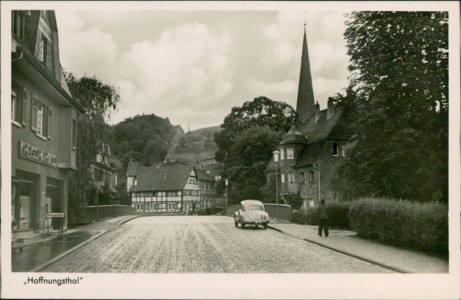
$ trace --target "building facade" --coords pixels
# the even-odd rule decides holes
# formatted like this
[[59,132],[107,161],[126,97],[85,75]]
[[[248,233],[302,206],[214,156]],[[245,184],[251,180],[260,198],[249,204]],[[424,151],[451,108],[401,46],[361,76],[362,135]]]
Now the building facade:
[[43,232],[49,224],[50,212],[62,216],[58,223],[53,221],[53,225],[67,227],[68,181],[69,172],[76,171],[77,132],[77,117],[85,111],[72,96],[68,88],[59,59],[58,34],[56,20],[54,11],[12,11],[12,58],[11,107],[12,141],[12,184],[11,211],[13,232],[22,231]]
[[109,193],[115,195],[117,192],[117,186],[118,182],[117,173],[117,169],[110,151],[110,145],[102,143],[98,152],[95,158],[95,163],[91,165],[91,172],[93,181],[95,186],[97,190],[98,195],[96,204],[119,204],[114,202],[116,199],[112,199],[109,203],[100,203],[99,198],[99,193]]
[[[297,129],[294,125],[284,136],[277,148],[279,152],[279,159],[276,163],[274,156],[267,166],[267,182],[278,182],[280,188],[279,192],[284,203],[289,204],[288,198],[298,195],[302,198],[302,208],[315,206],[321,199],[336,200],[334,189],[335,179],[339,167],[343,163],[348,151],[353,146],[352,133],[345,119],[345,112],[340,108],[335,107],[332,101],[328,101],[328,107],[324,110],[320,110],[319,104],[314,101],[312,82],[306,36],[306,31],[304,31],[303,45],[297,103],[298,120],[301,125]],[[276,170],[278,174],[278,179],[274,181]]]
[[207,173],[197,169],[190,165],[181,165],[174,163],[165,163],[154,166],[143,166],[135,161],[128,164],[127,173],[127,190],[131,197],[132,201],[132,206],[140,213],[177,213],[192,214],[209,207],[214,207],[215,202],[212,198],[214,187],[213,177],[204,175]]

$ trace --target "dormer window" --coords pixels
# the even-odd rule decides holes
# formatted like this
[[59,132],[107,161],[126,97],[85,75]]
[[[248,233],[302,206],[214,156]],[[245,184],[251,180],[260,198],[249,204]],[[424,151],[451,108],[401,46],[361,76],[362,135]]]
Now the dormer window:
[[294,159],[294,149],[292,148],[287,148],[287,159]]
[[26,16],[24,11],[13,11],[12,14],[12,28],[13,34],[15,34],[17,38],[21,40],[24,39],[25,33],[25,16]]

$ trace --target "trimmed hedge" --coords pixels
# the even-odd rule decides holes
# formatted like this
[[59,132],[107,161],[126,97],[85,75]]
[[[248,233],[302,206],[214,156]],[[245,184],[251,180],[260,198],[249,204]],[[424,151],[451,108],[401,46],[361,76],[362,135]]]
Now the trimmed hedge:
[[434,252],[442,252],[446,253],[448,250],[448,209],[447,205],[438,203],[418,203],[400,200],[376,198],[365,198],[353,202],[349,210],[349,218],[351,227],[361,237],[379,240],[383,242],[401,246],[416,248],[427,250]]
[[[335,228],[346,229],[350,229],[349,216],[349,208],[352,202],[332,202],[327,204],[329,215],[329,221],[330,227]],[[314,225],[318,225],[317,212],[317,207],[311,207],[306,212],[300,211],[294,211],[291,217],[290,222],[300,224]]]

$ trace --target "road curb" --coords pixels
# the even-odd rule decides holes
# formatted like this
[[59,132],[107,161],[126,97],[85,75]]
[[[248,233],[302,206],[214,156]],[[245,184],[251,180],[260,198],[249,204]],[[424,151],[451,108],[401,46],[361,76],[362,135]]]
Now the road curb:
[[377,265],[381,267],[389,269],[397,272],[406,274],[409,273],[413,273],[413,272],[397,267],[386,264],[383,263],[378,261],[363,257],[364,256],[359,256],[355,254],[329,246],[324,244],[310,239],[300,238],[297,237],[287,233],[280,229],[273,227],[269,225],[268,227],[272,229],[287,235],[309,242],[336,252],[353,257],[360,260]]
[[141,216],[137,215],[136,215],[131,218],[122,221],[116,226],[112,228],[101,232],[87,240],[62,253],[48,261],[36,267],[29,271],[27,272],[38,272],[48,266],[53,264],[75,251],[84,246],[90,242],[111,231],[119,227],[125,223]]

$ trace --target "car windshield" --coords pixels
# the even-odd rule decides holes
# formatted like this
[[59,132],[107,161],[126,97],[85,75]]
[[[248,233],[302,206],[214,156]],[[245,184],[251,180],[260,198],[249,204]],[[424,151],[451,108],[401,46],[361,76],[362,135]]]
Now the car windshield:
[[263,206],[259,205],[247,205],[246,207],[245,205],[245,210],[260,210],[264,211],[264,210]]

